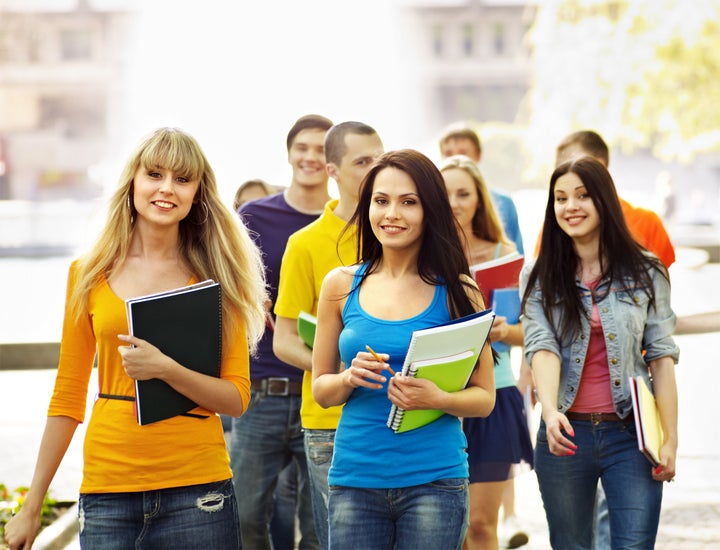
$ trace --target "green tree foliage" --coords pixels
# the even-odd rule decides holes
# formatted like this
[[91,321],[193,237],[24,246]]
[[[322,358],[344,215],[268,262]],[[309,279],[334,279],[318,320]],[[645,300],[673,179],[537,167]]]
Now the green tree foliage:
[[529,38],[535,54],[536,74],[526,107],[531,142],[551,148],[565,133],[582,128],[595,128],[610,142],[629,152],[637,148],[649,148],[657,157],[669,160],[689,160],[699,153],[720,151],[720,47],[720,0],[544,0],[540,5]]

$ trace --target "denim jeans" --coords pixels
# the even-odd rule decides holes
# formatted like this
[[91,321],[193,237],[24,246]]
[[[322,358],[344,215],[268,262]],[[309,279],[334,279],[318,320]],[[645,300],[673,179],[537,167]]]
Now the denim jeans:
[[611,548],[646,549],[654,547],[658,527],[663,489],[662,483],[652,479],[650,463],[638,449],[634,423],[610,422],[571,421],[576,436],[571,438],[577,446],[575,456],[555,456],[549,452],[544,422],[539,426],[535,451],[535,468],[547,518],[551,545],[558,549],[590,549],[592,544],[593,521],[598,478],[602,483],[607,501],[610,522]]
[[256,550],[271,550],[269,527],[273,511],[273,496],[280,473],[292,459],[296,460],[298,473],[298,513],[301,536],[300,549],[318,549],[319,545],[315,531],[299,411],[301,396],[265,396],[253,391],[248,409],[243,416],[234,419],[230,444],[230,455],[234,486],[237,497],[240,525],[244,547]]
[[295,461],[291,461],[280,473],[274,495],[272,518],[269,527],[272,543],[274,550],[289,550],[294,548],[296,529],[297,491],[297,467]]
[[118,493],[81,494],[79,501],[79,537],[81,547],[88,550],[167,549],[178,548],[180,544],[186,548],[198,548],[222,550],[242,548],[235,497],[232,482],[229,478],[221,482],[141,492]]
[[602,484],[598,483],[593,522],[593,541],[592,550],[605,550],[611,547],[610,538],[609,516],[608,511],[607,502]]
[[329,487],[329,546],[331,550],[360,549],[416,550],[421,548],[425,550],[460,550],[468,527],[468,479],[457,478],[440,480],[419,486],[392,489],[369,489],[334,486]]
[[305,437],[304,441],[311,492],[313,514],[315,519],[315,528],[322,550],[328,550],[328,473],[331,465],[334,448],[335,430],[323,430],[305,429]]

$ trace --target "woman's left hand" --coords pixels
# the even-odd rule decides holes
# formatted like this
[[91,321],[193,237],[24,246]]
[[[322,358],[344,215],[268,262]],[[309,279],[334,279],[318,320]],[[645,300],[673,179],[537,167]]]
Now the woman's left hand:
[[129,344],[126,346],[119,346],[118,350],[122,358],[122,364],[127,375],[134,380],[147,380],[153,378],[157,378],[162,379],[165,372],[166,373],[172,361],[168,356],[164,354],[156,347],[144,340],[128,335],[118,335],[119,339]]
[[668,482],[673,481],[676,473],[675,469],[676,465],[676,451],[668,444],[664,444],[660,449],[660,459],[661,463],[658,467],[653,468],[652,475],[653,479],[660,481],[666,481]]
[[438,409],[442,408],[439,404],[445,392],[439,388],[432,381],[399,374],[390,379],[388,386],[388,396],[391,402],[399,407],[407,410],[430,409]]

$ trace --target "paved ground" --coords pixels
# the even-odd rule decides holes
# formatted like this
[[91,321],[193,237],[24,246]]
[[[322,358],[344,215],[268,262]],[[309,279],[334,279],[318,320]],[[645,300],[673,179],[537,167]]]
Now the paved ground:
[[[681,360],[677,370],[680,403],[679,432],[681,437],[676,482],[666,485],[657,549],[665,550],[720,549],[720,428],[712,416],[717,402],[718,372],[717,365],[718,333],[676,337],[681,349]],[[24,341],[54,341],[62,319],[62,297],[67,260],[13,261],[0,260],[0,300],[4,311],[0,321],[0,343]],[[45,370],[0,370],[0,482],[12,487],[30,484],[36,454],[45,420],[45,414],[54,379],[53,364]],[[672,272],[674,309],[681,314],[720,308],[720,294],[716,290],[720,272],[720,264],[709,264],[700,268],[690,269],[681,265]],[[516,508],[532,536],[527,550],[545,550],[549,547],[543,510],[534,474],[529,472],[516,480]],[[75,500],[80,483],[83,425],[78,431],[51,487],[55,498]],[[66,550],[79,548],[74,541]],[[94,392],[91,388],[88,401],[90,405]]]

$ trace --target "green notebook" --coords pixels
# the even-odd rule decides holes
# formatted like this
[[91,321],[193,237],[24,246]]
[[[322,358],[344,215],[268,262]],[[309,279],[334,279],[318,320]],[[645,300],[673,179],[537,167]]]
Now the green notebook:
[[309,313],[304,311],[300,311],[297,322],[297,327],[298,333],[303,342],[310,348],[313,348],[314,341],[317,323],[317,318]]
[[[450,392],[454,392],[465,388],[478,358],[473,350],[468,350],[451,356],[414,362],[410,366],[408,374],[417,378],[433,380],[440,389]],[[434,409],[414,410],[404,410],[398,407],[390,426],[396,433],[406,432],[423,426],[430,423],[444,415],[442,411]]]
[[[495,315],[492,310],[487,310],[453,320],[445,324],[414,331],[411,338],[401,373],[409,375],[414,365],[416,371],[415,376],[421,376],[431,380],[446,391],[459,391],[466,386],[473,369],[487,340]],[[431,410],[405,411],[392,404],[386,425],[396,432],[408,431],[425,425],[444,415],[443,411]],[[406,416],[417,420],[407,420],[401,423],[401,419]]]

